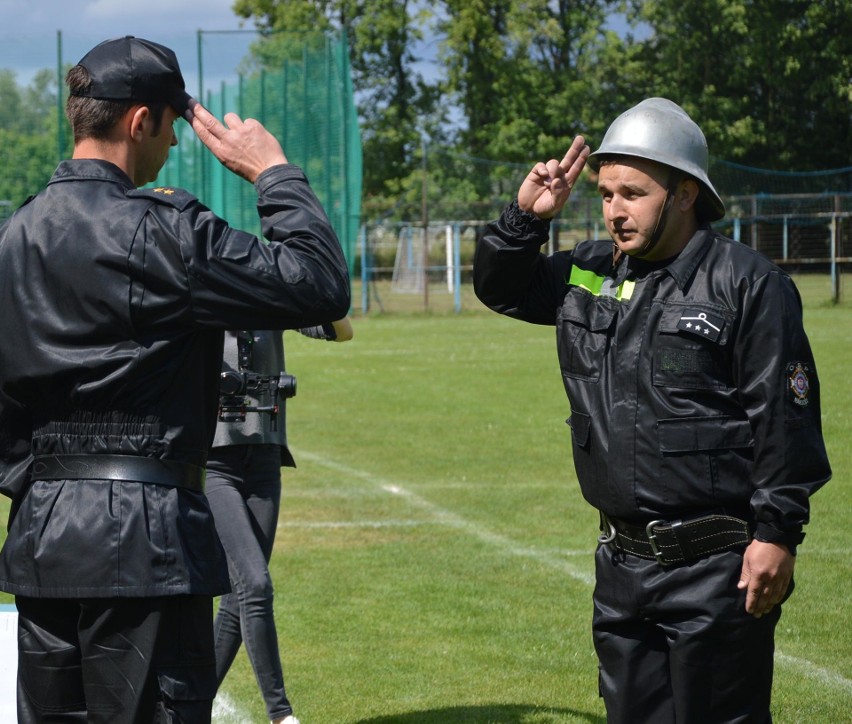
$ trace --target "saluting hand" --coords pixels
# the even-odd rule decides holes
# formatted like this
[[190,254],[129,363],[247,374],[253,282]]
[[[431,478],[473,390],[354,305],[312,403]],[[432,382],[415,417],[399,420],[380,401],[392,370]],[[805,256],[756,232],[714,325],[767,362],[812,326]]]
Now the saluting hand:
[[590,151],[582,136],[577,135],[562,161],[551,160],[546,163],[538,162],[523,182],[518,193],[518,203],[521,209],[546,220],[556,215],[565,203],[585,164]]
[[769,612],[784,599],[791,581],[796,559],[785,545],[753,540],[745,550],[740,580],[737,586],[740,590],[746,589],[745,610],[758,618]]
[[252,183],[265,170],[275,165],[289,163],[278,140],[256,119],[249,118],[242,120],[236,113],[227,113],[224,117],[225,126],[196,100],[190,107],[192,128],[202,142],[226,168]]

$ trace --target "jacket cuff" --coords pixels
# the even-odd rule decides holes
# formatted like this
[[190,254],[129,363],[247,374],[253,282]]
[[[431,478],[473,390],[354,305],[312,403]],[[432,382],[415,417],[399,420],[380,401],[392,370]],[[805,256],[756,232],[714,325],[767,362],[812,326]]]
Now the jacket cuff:
[[300,167],[293,164],[280,164],[268,168],[259,174],[255,182],[255,187],[258,195],[262,195],[266,191],[272,186],[279,182],[294,179],[307,182],[307,179],[303,171]]
[[754,534],[754,538],[762,542],[785,544],[792,554],[796,555],[797,546],[803,541],[805,534],[801,530],[797,531],[782,531],[772,526],[765,523],[757,523]]
[[502,226],[511,236],[515,240],[523,244],[531,244],[542,245],[549,235],[550,221],[541,219],[535,215],[521,209],[518,204],[517,197],[504,209],[501,219]]

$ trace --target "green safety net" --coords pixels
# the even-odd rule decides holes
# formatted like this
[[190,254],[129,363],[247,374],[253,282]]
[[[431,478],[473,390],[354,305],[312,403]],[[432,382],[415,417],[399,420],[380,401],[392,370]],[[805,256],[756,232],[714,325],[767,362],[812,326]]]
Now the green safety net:
[[[222,82],[216,91],[207,91],[203,103],[221,120],[227,111],[237,113],[240,117],[257,119],[278,138],[289,161],[303,169],[337,233],[352,273],[360,222],[362,160],[360,136],[354,102],[348,53],[344,36],[314,34],[301,45],[297,54],[292,54],[273,70],[263,69],[240,75],[232,82]],[[179,140],[157,180],[157,184],[187,188],[231,225],[260,235],[260,223],[256,208],[257,197],[253,186],[224,168],[197,139],[188,124],[178,122],[175,127]]]

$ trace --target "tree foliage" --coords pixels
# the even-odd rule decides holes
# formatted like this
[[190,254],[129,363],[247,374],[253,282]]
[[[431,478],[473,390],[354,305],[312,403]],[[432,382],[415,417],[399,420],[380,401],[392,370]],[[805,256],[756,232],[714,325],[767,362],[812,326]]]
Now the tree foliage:
[[0,209],[0,218],[10,209],[16,208],[30,195],[41,189],[50,178],[58,162],[56,99],[57,86],[55,73],[47,69],[37,72],[29,86],[20,88],[12,71],[3,69],[0,73],[0,169],[6,170],[0,174],[0,201],[8,201],[10,205]]
[[[665,96],[681,104],[702,126],[714,156],[764,169],[801,171],[843,167],[852,161],[852,0],[531,0],[445,0],[428,4],[402,0],[237,0],[237,11],[268,29],[294,29],[307,26],[346,29],[350,36],[355,85],[364,132],[365,193],[379,208],[404,207],[412,215],[421,202],[423,154],[438,147],[496,164],[527,164],[561,154],[574,134],[582,133],[596,146],[613,117],[647,96]],[[431,184],[431,194],[487,197],[503,187],[508,170],[453,177],[451,165],[430,170],[442,178],[440,192]],[[424,75],[417,67],[416,54],[427,36],[437,42],[433,73]],[[616,33],[609,24],[616,13],[627,21],[627,31]]]
[[467,123],[459,135],[459,141],[474,155],[523,163],[569,143],[574,134],[587,129],[598,92],[594,85],[586,83],[581,74],[594,66],[598,53],[618,41],[616,36],[604,36],[602,26],[613,3],[590,0],[550,2],[546,0],[447,0],[444,17],[439,27],[445,37],[442,55],[447,74],[447,90],[463,110]]
[[688,3],[677,0],[634,0],[633,14],[654,29],[653,35],[641,44],[636,68],[635,87],[677,100],[699,120],[713,153],[728,160],[767,169],[800,171],[848,166],[852,160],[852,6],[848,0],[748,0],[694,0]]
[[303,42],[305,30],[323,30],[346,31],[349,43],[354,87],[358,97],[365,160],[363,186],[367,197],[392,197],[401,193],[404,181],[418,167],[422,136],[439,132],[442,119],[434,116],[439,103],[437,87],[427,84],[415,68],[414,48],[422,39],[428,12],[417,8],[415,3],[402,0],[237,0],[233,8],[238,15],[252,19],[266,36],[255,48],[255,54],[263,64],[273,64]]
[[[649,96],[665,96],[681,104],[702,125],[713,156],[740,164],[784,172],[835,169],[852,165],[852,0],[483,0],[234,0],[234,13],[251,21],[262,33],[250,60],[257,67],[277,67],[317,36],[306,31],[346,33],[363,142],[365,214],[418,217],[423,201],[453,201],[473,214],[478,204],[509,194],[521,167],[562,154],[575,133],[583,133],[594,148],[608,125],[622,111]],[[47,180],[56,160],[56,78],[46,70],[21,89],[10,71],[0,71],[0,167],[16,171],[0,179],[0,197],[19,201]]]

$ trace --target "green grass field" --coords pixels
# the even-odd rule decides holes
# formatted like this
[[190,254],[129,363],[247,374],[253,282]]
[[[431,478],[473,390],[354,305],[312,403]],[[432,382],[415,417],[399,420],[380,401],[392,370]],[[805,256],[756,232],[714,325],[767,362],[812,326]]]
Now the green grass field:
[[[303,724],[431,724],[446,723],[555,724],[604,721],[604,709],[597,696],[596,663],[589,630],[597,515],[581,498],[571,462],[567,404],[556,361],[553,329],[523,324],[473,307],[461,315],[392,315],[355,318],[356,339],[340,346],[285,334],[289,369],[298,379],[298,395],[287,408],[290,440],[299,468],[285,471],[281,518],[272,567],[276,590],[276,614],[288,693]],[[852,467],[852,411],[848,359],[852,343],[852,306],[830,307],[807,278],[800,283],[806,300],[806,322],[822,377],[825,431],[835,478],[813,498],[813,520],[797,563],[797,590],[785,608],[778,631],[773,713],[776,723],[852,721],[852,616],[850,612],[849,472]],[[241,652],[216,702],[215,722],[264,722],[264,710],[246,655]]]

